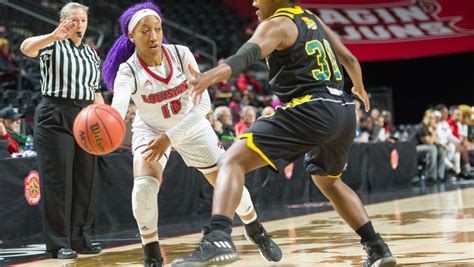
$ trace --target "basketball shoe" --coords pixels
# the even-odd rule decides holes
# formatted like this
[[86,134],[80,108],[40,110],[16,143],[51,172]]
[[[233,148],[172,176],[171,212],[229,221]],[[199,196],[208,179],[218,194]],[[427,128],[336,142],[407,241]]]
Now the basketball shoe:
[[247,240],[251,243],[255,245],[260,251],[261,256],[267,261],[279,262],[282,258],[282,252],[278,245],[275,243],[267,233],[262,224],[258,222],[247,224],[245,226],[244,234]]
[[367,260],[363,264],[364,267],[392,267],[396,265],[396,258],[392,254],[386,243],[385,243],[378,233],[373,240],[364,242],[361,241],[361,243],[368,256]]
[[230,232],[219,230],[210,231],[209,227],[203,227],[203,233],[204,235],[195,251],[191,255],[174,260],[171,265],[172,267],[185,266],[196,266],[219,265],[229,264],[238,260],[239,259],[238,253],[231,239]]
[[155,241],[156,242],[149,243],[143,246],[144,254],[144,266],[147,267],[162,267],[163,265],[163,259],[162,259],[160,250],[159,243]]

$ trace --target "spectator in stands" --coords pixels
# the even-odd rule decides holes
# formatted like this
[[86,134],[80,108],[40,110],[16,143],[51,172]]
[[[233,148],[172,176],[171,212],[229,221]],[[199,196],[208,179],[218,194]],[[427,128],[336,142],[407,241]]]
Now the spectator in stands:
[[245,94],[248,91],[253,91],[257,93],[262,93],[263,91],[263,85],[252,75],[247,71],[243,73],[237,78],[237,87],[241,92]]
[[229,108],[234,111],[238,113],[240,113],[241,109],[241,103],[242,95],[240,91],[236,90],[234,91],[232,91],[232,96],[231,100],[229,104]]
[[215,132],[219,139],[220,141],[221,139],[221,135],[223,134],[222,123],[214,118],[214,109],[213,111],[212,107],[206,115],[206,118],[210,123]]
[[213,102],[214,106],[218,107],[219,106],[228,106],[231,101],[232,96],[232,92],[227,90],[221,90],[217,89],[215,92]]
[[42,206],[43,224],[47,251],[51,253],[53,258],[64,259],[77,258],[77,253],[86,254],[97,254],[101,252],[100,246],[91,244],[91,233],[96,211],[96,157],[81,149],[76,142],[73,135],[73,123],[78,113],[85,107],[93,103],[103,103],[99,85],[100,75],[100,59],[94,50],[82,41],[88,25],[88,7],[71,1],[60,10],[60,24],[52,33],[28,38],[21,45],[21,52],[30,57],[39,58],[42,77],[42,86],[41,90],[43,97],[35,111],[35,123],[34,140],[42,189]]
[[470,162],[470,158],[469,154],[474,153],[474,143],[470,139],[472,128],[472,120],[471,118],[472,114],[471,107],[467,105],[459,105],[458,109],[459,109],[462,115],[461,123],[460,121],[459,126],[460,129],[459,132],[462,144],[466,151],[467,155],[463,165],[463,176],[466,178],[474,178],[474,174],[470,172],[472,172],[472,168]]
[[226,106],[220,106],[214,109],[214,116],[216,120],[220,122],[222,124],[222,128],[221,141],[232,142],[235,140],[236,136],[233,123],[232,114],[230,108]]
[[375,122],[375,121],[381,114],[380,109],[376,108],[373,107],[370,112],[370,116],[374,122]]
[[8,39],[4,38],[0,38],[0,84],[4,84],[5,86],[14,87],[16,83],[16,75],[20,74],[17,68],[17,60],[16,56],[10,49],[10,45]]
[[277,97],[279,96],[273,95],[272,98],[271,102],[271,106],[275,109],[278,107],[280,107],[284,106],[284,103]]
[[392,121],[393,119],[392,114],[391,112],[387,110],[383,110],[381,115],[384,119],[383,128],[384,128],[385,136],[385,141],[395,142],[395,140],[393,136],[392,136],[394,131]]
[[243,105],[247,105],[252,106],[258,109],[262,108],[264,107],[263,102],[258,99],[256,94],[254,91],[250,90],[244,92],[244,96],[242,101],[241,104]]
[[236,136],[238,136],[246,132],[249,127],[255,122],[256,118],[256,112],[254,107],[252,106],[244,106],[241,111],[240,114],[240,120],[235,126],[235,130]]
[[[9,132],[9,128],[15,128],[11,126],[13,125],[12,120],[19,120],[22,116],[21,114],[17,113],[12,114],[10,111],[11,108],[8,107],[3,109],[0,112],[0,140],[5,141],[1,144],[4,146],[7,145],[7,147],[7,151],[11,154],[20,152],[19,148],[19,144],[15,141]],[[6,141],[9,141],[8,144],[6,144]],[[5,126],[9,124],[9,127]],[[11,122],[6,122],[9,121]]]
[[372,118],[373,122],[373,127],[372,132],[370,137],[370,141],[375,143],[376,142],[382,142],[386,141],[387,137],[384,126],[385,126],[385,120],[381,113],[379,113],[378,117],[373,118],[374,114],[375,113],[371,113]]
[[464,178],[472,178],[471,171],[471,167],[470,163],[469,154],[466,144],[463,140],[461,133],[463,127],[462,123],[463,119],[463,115],[461,110],[457,107],[451,107],[452,111],[452,115],[447,121],[450,126],[452,130],[453,135],[461,142],[457,147],[458,152],[460,153],[461,159],[461,172],[460,176]]
[[354,142],[359,143],[367,143],[371,141],[371,137],[373,132],[373,123],[372,119],[368,113],[362,112],[361,112],[358,123],[358,131],[356,131],[356,135],[354,141]]
[[19,146],[19,151],[23,151],[28,135],[22,134],[21,132],[22,120],[24,117],[24,115],[20,113],[14,108],[10,107],[7,107],[0,111],[1,115],[2,113],[1,117],[3,118],[5,127],[6,127],[8,133],[16,142]]
[[422,123],[419,126],[416,133],[416,138],[417,144],[416,148],[418,157],[418,159],[426,159],[426,165],[425,169],[428,179],[432,181],[443,181],[445,177],[445,164],[444,160],[446,153],[445,147],[441,144],[437,135],[436,128],[436,118],[435,114],[433,110],[430,109],[425,112]]
[[266,107],[262,110],[261,115],[262,117],[266,117],[270,116],[274,114],[275,110],[272,106],[268,106]]
[[448,109],[444,104],[440,104],[435,106],[434,110],[438,120],[436,131],[441,144],[446,147],[445,165],[450,175],[457,175],[461,172],[460,163],[460,154],[457,148],[460,144],[460,140],[453,135],[451,127],[447,121],[449,116]]

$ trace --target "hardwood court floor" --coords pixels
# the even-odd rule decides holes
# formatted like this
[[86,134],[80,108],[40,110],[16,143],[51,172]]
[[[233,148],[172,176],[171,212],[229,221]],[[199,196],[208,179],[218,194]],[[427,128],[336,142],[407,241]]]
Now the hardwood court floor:
[[[366,206],[368,212],[376,229],[383,236],[398,260],[399,266],[474,266],[474,188],[467,188],[370,205]],[[244,239],[242,226],[234,228],[233,239],[240,253],[241,260],[229,266],[283,266],[287,267],[306,266],[348,266],[359,265],[366,256],[360,245],[358,237],[337,215],[334,211],[320,213],[272,221],[264,224],[277,243],[281,246],[284,254],[282,262],[270,264],[262,260],[257,250]],[[136,244],[104,250],[97,256],[81,256],[74,260],[43,260],[15,266],[68,266],[141,266],[142,252],[141,245]],[[177,257],[189,254],[200,237],[200,233],[161,240],[164,259],[167,265]]]

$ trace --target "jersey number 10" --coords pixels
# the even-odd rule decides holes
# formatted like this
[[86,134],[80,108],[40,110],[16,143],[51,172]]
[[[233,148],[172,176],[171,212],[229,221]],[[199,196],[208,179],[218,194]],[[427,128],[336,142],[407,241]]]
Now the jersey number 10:
[[182,99],[176,99],[178,100],[171,101],[171,102],[164,105],[161,108],[163,115],[164,118],[166,119],[170,118],[171,115],[168,106],[172,107],[171,108],[171,110],[174,115],[178,114],[182,107],[182,105],[180,101]]
[[[317,68],[312,70],[313,77],[319,81],[330,81],[332,73],[336,80],[341,80],[342,76],[337,61],[330,44],[325,38],[322,43],[318,40],[314,40],[306,42],[305,48],[308,55],[315,55]],[[331,64],[328,63],[328,57]],[[332,65],[332,70],[330,69]]]

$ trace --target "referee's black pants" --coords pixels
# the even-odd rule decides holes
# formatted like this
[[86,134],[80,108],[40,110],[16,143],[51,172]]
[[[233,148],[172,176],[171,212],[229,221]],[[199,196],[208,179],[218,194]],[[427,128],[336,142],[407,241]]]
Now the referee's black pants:
[[34,142],[37,153],[38,169],[40,175],[41,191],[41,204],[43,228],[47,251],[54,251],[60,248],[72,248],[79,251],[87,246],[91,246],[90,233],[95,216],[96,196],[96,157],[86,152],[77,145],[73,136],[73,121],[82,108],[88,105],[92,101],[78,101],[47,97],[43,97],[35,112],[35,123]]

